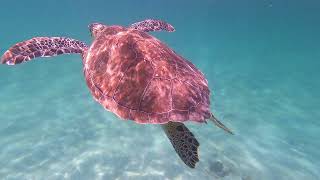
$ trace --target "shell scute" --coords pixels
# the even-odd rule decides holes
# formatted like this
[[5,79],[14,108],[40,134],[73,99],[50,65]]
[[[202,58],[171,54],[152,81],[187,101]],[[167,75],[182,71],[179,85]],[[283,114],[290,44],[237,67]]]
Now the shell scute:
[[163,58],[159,60],[154,60],[152,63],[154,66],[155,71],[154,76],[158,78],[168,79],[172,79],[176,77],[176,66],[171,64],[169,61]]
[[120,104],[129,108],[137,110],[139,109],[140,101],[141,98],[144,92],[147,85],[151,80],[152,78],[153,70],[150,64],[142,60],[134,60],[135,64],[129,67],[121,81],[114,95],[114,99]]
[[210,109],[209,108],[207,104],[203,103],[199,103],[199,104],[195,106],[190,108],[189,113],[189,118],[192,119],[201,119],[202,117],[206,117],[207,119],[211,117]]
[[[202,101],[201,93],[200,89],[197,88],[199,87],[195,87],[188,83],[177,80],[175,80],[173,84],[172,99],[173,97],[173,107],[174,109],[185,110],[189,110],[190,107],[194,106],[201,101]],[[188,94],[188,96],[185,95]]]
[[174,109],[170,112],[169,117],[169,119],[173,119],[178,122],[182,122],[186,120],[187,119],[189,119],[189,112],[187,111],[180,110]]
[[172,100],[171,95],[171,84],[170,80],[160,79],[161,78],[156,78],[151,81],[144,95],[140,105],[140,110],[150,113],[162,113],[170,111],[172,109],[171,104]]
[[169,121],[170,120],[169,117],[169,112],[165,112],[167,113],[151,113],[149,116],[150,120],[149,123],[165,123]]
[[131,117],[135,122],[144,124],[145,123],[151,123],[150,121],[150,117],[149,113],[148,113],[141,111],[135,110],[131,110],[130,115],[131,113]]

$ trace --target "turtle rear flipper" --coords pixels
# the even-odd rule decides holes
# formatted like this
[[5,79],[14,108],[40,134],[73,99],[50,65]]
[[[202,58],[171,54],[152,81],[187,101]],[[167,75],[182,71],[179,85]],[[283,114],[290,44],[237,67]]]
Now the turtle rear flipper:
[[199,143],[192,133],[183,123],[177,122],[168,122],[167,124],[163,124],[162,126],[167,136],[171,142],[175,150],[179,156],[183,161],[183,162],[191,168],[195,168],[196,163],[199,161],[198,152]]
[[84,43],[74,39],[63,37],[36,37],[29,40],[18,43],[13,46],[8,50],[4,54],[1,58],[1,63],[4,64],[13,65],[28,61],[37,57],[49,57],[58,55],[63,54],[78,53],[82,53],[89,47]]

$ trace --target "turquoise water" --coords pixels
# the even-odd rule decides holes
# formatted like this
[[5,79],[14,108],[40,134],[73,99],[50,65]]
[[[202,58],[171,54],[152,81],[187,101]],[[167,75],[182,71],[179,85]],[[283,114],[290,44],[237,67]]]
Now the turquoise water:
[[37,1],[1,1],[0,14],[1,29],[0,38],[0,54],[17,42],[36,36],[66,36],[85,41],[89,44],[91,40],[87,24],[98,21],[107,24],[127,25],[148,18],[159,18],[167,21],[175,26],[177,32],[171,33],[161,32],[153,34],[196,65],[207,76],[212,94],[212,110],[216,116],[235,132],[234,136],[227,135],[211,123],[205,124],[186,123],[201,143],[200,150],[200,161],[195,169],[190,169],[179,159],[160,127],[155,125],[142,125],[120,120],[113,114],[106,111],[92,99],[84,80],[80,55],[65,55],[40,61],[33,61],[17,66],[0,65],[0,179],[179,179],[216,179],[245,180],[266,179],[315,180],[320,179],[320,114],[319,110],[320,104],[320,60],[320,2],[315,0],[299,1],[246,0],[242,1],[229,0],[175,1],[164,0],[158,1],[145,0],[112,2],[100,1]]

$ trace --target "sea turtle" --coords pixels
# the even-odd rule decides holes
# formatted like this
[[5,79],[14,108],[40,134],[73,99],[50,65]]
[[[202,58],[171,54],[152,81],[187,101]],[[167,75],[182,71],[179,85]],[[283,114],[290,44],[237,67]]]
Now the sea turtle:
[[11,65],[22,63],[38,57],[49,57],[62,54],[78,53],[82,55],[84,69],[83,70],[86,82],[94,98],[98,102],[106,109],[116,114],[119,118],[132,120],[137,123],[146,124],[160,124],[177,153],[186,165],[193,168],[199,160],[198,155],[199,143],[183,122],[187,121],[204,122],[208,119],[212,120],[217,126],[232,134],[230,130],[214,117],[210,110],[210,93],[207,81],[202,73],[190,62],[179,55],[159,40],[146,32],[163,30],[171,32],[175,31],[173,26],[161,20],[148,19],[133,24],[128,27],[124,27],[116,25],[106,25],[99,23],[91,23],[89,27],[93,41],[91,46],[74,39],[63,37],[36,37],[26,41],[18,43],[5,52],[1,59],[1,63]]

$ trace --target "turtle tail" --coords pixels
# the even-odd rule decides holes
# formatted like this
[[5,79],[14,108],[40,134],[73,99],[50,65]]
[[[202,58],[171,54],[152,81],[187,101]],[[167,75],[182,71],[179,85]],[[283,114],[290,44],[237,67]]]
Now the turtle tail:
[[210,120],[217,126],[222,129],[226,132],[232,135],[234,135],[234,133],[220,121],[211,113],[211,115]]
[[1,60],[2,64],[14,65],[31,60],[38,57],[49,57],[64,54],[78,53],[81,54],[85,52],[89,48],[86,44],[80,41],[74,39],[63,37],[36,37],[29,40],[18,43],[13,46],[2,55]]

